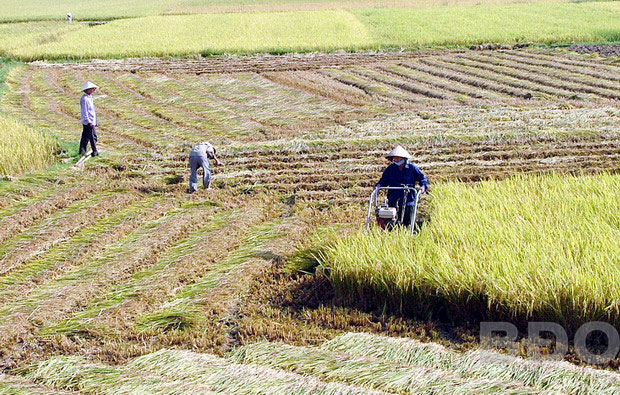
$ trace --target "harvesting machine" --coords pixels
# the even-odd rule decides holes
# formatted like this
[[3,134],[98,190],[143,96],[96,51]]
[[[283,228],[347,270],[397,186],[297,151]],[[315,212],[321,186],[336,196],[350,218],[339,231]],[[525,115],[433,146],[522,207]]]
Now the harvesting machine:
[[[409,185],[403,185],[399,187],[378,187],[373,190],[370,197],[367,211],[366,222],[366,229],[369,230],[374,223],[382,229],[392,229],[397,226],[407,226],[411,233],[414,233],[416,226],[416,220],[418,204],[420,196],[420,192],[415,186]],[[406,202],[411,195],[413,198],[413,203],[410,210],[406,210],[405,207],[392,207],[388,205],[387,192],[391,190],[398,190],[403,191],[403,199],[398,202],[401,205]],[[407,214],[410,218],[405,218]],[[375,218],[373,222],[373,213]],[[381,204],[378,203],[382,200]]]

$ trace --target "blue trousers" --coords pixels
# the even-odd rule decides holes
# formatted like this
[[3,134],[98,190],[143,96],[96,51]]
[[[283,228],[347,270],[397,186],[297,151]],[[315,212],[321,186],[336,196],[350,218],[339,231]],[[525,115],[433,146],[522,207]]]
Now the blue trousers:
[[196,191],[198,186],[198,175],[197,173],[199,168],[203,168],[203,185],[205,188],[209,188],[211,177],[210,165],[207,157],[201,156],[190,156],[189,160],[190,164],[191,173],[190,177],[189,184],[190,191]]

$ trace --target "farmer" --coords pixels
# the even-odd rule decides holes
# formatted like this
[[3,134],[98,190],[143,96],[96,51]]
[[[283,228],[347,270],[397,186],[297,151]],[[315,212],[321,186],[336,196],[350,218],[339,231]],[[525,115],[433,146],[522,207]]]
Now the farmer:
[[96,112],[92,95],[95,90],[99,87],[88,80],[82,88],[83,94],[80,101],[81,109],[81,119],[83,127],[83,130],[80,143],[80,153],[82,156],[86,155],[87,144],[90,142],[92,150],[92,156],[98,156],[99,154],[96,146],[97,138],[96,130],[97,122]]
[[216,149],[208,142],[202,142],[195,145],[192,150],[189,156],[189,161],[191,172],[189,183],[188,193],[196,192],[198,179],[197,174],[199,168],[203,168],[203,185],[206,190],[210,187],[211,175],[209,159],[213,159],[216,165],[220,165],[221,163],[216,155]]
[[[375,187],[400,187],[404,185],[414,186],[417,184],[421,184],[420,194],[424,193],[428,188],[428,182],[426,177],[415,164],[407,162],[413,157],[405,150],[399,144],[385,157],[392,163],[384,170],[383,175]],[[414,203],[414,197],[410,192],[405,199],[404,190],[388,190],[388,206],[398,208],[398,215],[400,219],[403,207],[405,207],[405,214],[403,224],[405,226],[409,226],[411,213]]]

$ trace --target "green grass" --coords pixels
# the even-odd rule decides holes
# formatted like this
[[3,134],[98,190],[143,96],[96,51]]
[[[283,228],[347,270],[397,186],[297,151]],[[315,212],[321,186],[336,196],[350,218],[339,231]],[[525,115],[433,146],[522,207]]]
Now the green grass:
[[381,232],[361,233],[334,241],[333,245],[322,253],[322,264],[339,293],[357,298],[361,295],[373,295],[393,307],[420,314],[440,313],[447,318],[455,316],[477,320],[491,316],[509,319],[540,319],[558,322],[570,330],[587,321],[606,320],[616,324],[620,322],[620,269],[617,264],[620,248],[617,242],[620,236],[620,200],[611,197],[620,196],[620,176],[607,174],[574,177],[553,174],[545,176],[519,176],[501,181],[486,181],[476,185],[453,182],[435,185],[430,206],[431,221],[414,237],[404,232],[385,233]]
[[374,9],[355,11],[355,15],[367,26],[374,41],[383,47],[402,47],[407,48],[432,45],[451,46],[496,42],[510,44],[528,42],[553,43],[579,41],[586,42],[601,41],[620,41],[620,2],[602,2],[600,3],[576,3],[556,4],[552,3],[458,6],[399,9]]
[[584,3],[541,3],[393,8],[374,8],[347,10],[322,10],[306,11],[153,16],[133,19],[116,20],[101,26],[89,27],[50,22],[37,22],[0,26],[0,47],[0,53],[24,60],[43,59],[69,59],[114,58],[148,56],[180,56],[205,54],[269,52],[273,53],[401,48],[412,49],[423,47],[468,45],[489,42],[511,43],[528,42],[559,43],[577,41],[619,41],[620,37],[617,21],[620,14],[620,2],[588,2]]

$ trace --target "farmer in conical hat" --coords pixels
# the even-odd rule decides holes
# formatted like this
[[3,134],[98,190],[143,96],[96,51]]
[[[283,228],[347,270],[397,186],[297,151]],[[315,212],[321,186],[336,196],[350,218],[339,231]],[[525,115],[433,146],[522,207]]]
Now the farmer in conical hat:
[[221,163],[217,157],[215,147],[208,142],[204,141],[195,145],[189,155],[189,161],[191,172],[189,183],[188,193],[192,193],[196,191],[198,186],[198,169],[202,167],[203,173],[203,185],[206,190],[210,187],[211,173],[209,159],[213,159],[216,165],[220,165]]
[[92,150],[92,156],[98,156],[99,154],[96,146],[97,140],[96,128],[97,124],[97,120],[96,111],[92,94],[99,87],[88,80],[82,87],[83,94],[80,101],[81,109],[81,119],[83,127],[83,130],[80,143],[80,154],[85,156],[88,143],[90,143]]
[[[409,162],[413,157],[402,147],[398,144],[386,157],[391,163],[384,171],[382,176],[376,187],[400,187],[404,185],[414,186],[418,184],[421,186],[420,193],[424,193],[428,188],[428,181],[426,177],[417,166]],[[388,190],[388,205],[391,207],[397,207],[400,215],[403,208],[406,208],[403,225],[408,226],[409,224],[411,210],[414,204],[414,196],[411,194],[405,198],[403,190]]]

